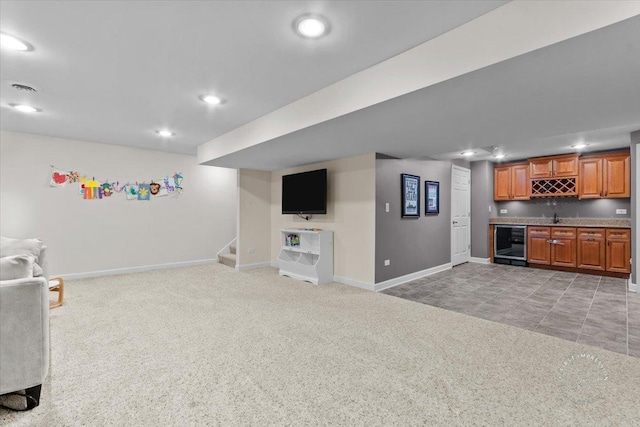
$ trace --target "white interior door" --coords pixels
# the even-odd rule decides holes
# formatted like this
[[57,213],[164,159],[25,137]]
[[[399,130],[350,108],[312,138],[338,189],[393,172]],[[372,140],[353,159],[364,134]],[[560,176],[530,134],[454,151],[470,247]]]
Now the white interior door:
[[468,262],[470,257],[470,170],[465,168],[453,165],[452,168],[452,186],[451,209],[452,222],[451,229],[451,262],[453,266]]

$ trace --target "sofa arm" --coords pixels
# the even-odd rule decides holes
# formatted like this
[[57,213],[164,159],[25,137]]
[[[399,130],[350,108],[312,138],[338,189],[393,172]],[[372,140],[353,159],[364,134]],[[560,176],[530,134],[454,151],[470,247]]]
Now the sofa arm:
[[49,308],[48,281],[43,277],[30,278],[5,281],[0,281],[0,394],[21,390],[42,384],[48,373],[49,361]]
[[49,266],[47,254],[48,254],[48,250],[47,246],[43,246],[41,250],[40,255],[36,261],[43,271],[43,277],[47,278],[48,281],[49,275]]

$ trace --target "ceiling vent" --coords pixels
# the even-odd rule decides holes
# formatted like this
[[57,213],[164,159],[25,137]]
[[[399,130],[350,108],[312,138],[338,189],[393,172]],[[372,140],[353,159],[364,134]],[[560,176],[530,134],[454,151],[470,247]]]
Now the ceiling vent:
[[32,87],[27,85],[15,83],[17,84],[15,84],[10,85],[14,88],[21,91],[30,92],[37,92],[37,90],[36,89]]

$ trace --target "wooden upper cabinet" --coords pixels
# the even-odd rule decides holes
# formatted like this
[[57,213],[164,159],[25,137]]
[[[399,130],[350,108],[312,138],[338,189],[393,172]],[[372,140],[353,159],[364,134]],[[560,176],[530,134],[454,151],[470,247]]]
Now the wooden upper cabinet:
[[494,200],[498,201],[501,200],[511,200],[511,167],[507,165],[508,166],[498,166],[494,167]]
[[626,198],[630,197],[631,190],[630,165],[630,154],[627,152],[594,156],[582,157],[579,162],[579,199],[606,198]]
[[529,160],[530,172],[530,179],[547,178],[558,178],[576,176],[578,175],[578,154],[572,154],[570,155],[555,156],[536,158]]
[[604,193],[604,198],[628,198],[631,194],[630,183],[631,185],[630,155],[629,153],[602,155],[603,163],[604,177],[603,181]]
[[494,167],[494,200],[498,201],[513,200],[530,200],[529,189],[530,184],[528,172],[529,172],[529,167],[528,163],[521,163],[519,164],[503,165]]
[[511,165],[511,195],[513,200],[530,200],[530,190],[529,167],[528,163]]
[[540,178],[547,178],[552,176],[553,162],[551,158],[545,157],[544,158],[530,159],[529,163],[530,169],[530,175],[529,173],[531,179]]
[[554,178],[559,177],[578,176],[578,154],[573,155],[561,156],[557,156],[553,158],[553,170],[552,175]]
[[579,190],[578,197],[581,199],[587,199],[600,198],[604,196],[603,185],[603,159],[599,157],[590,157],[580,159],[579,164],[579,174],[580,178],[579,183]]
[[520,163],[494,166],[494,200],[498,201],[517,200],[528,200],[539,197],[577,196],[581,199],[612,198],[629,198],[631,193],[631,168],[629,152],[595,155],[581,157],[577,154],[544,157],[531,159],[526,163]]

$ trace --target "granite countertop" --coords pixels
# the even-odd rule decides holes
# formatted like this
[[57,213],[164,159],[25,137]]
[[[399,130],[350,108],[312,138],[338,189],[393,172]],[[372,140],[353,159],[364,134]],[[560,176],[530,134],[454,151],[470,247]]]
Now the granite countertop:
[[631,223],[630,219],[596,218],[560,218],[560,222],[556,224],[553,224],[553,218],[527,217],[500,217],[496,218],[490,218],[490,224],[506,224],[529,225],[537,225],[565,227],[595,227],[618,228],[631,228]]

